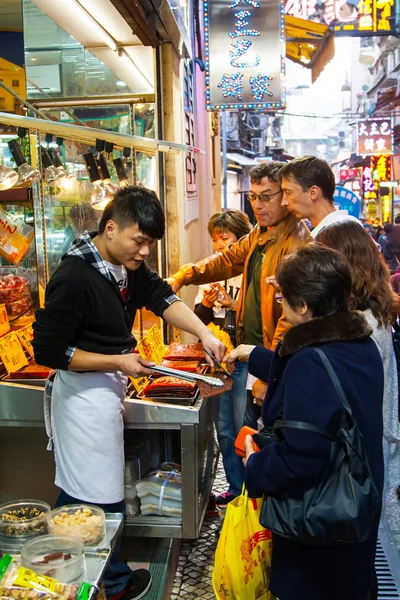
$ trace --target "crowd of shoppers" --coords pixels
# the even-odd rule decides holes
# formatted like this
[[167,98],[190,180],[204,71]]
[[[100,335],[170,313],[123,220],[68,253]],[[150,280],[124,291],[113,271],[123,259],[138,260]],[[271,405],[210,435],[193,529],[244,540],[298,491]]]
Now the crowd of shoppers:
[[[217,498],[218,505],[226,505],[239,495],[244,481],[251,496],[302,498],[326,473],[334,442],[320,433],[326,430],[333,439],[343,425],[344,412],[339,395],[314,348],[324,349],[347,398],[362,440],[370,474],[380,500],[385,486],[397,486],[399,432],[397,367],[392,342],[392,327],[400,310],[396,271],[400,264],[400,223],[373,229],[334,205],[335,177],[327,161],[309,155],[284,163],[272,161],[251,168],[249,198],[257,223],[252,230],[247,216],[234,209],[213,215],[207,227],[216,253],[194,264],[184,265],[164,283],[144,262],[157,239],[164,235],[164,216],[155,193],[140,187],[128,187],[117,194],[104,211],[97,233],[83,232],[69,247],[47,289],[45,307],[38,312],[33,343],[37,362],[58,369],[52,391],[52,424],[57,468],[56,481],[62,489],[62,503],[83,501],[101,505],[111,510],[123,510],[123,470],[122,405],[127,376],[150,374],[152,364],[131,353],[136,344],[131,332],[135,311],[145,305],[177,327],[195,334],[221,362],[225,349],[206,326],[210,321],[229,331],[237,348],[224,358],[235,366],[233,388],[214,401],[214,419],[229,488]],[[281,600],[377,600],[374,560],[380,507],[371,516],[371,533],[366,541],[325,545],[323,538],[311,545],[274,533],[270,589]],[[234,452],[234,440],[241,426],[271,428],[281,420],[303,423],[303,428],[285,430],[279,439],[272,435],[266,447],[254,454],[251,437],[246,438],[246,457],[243,466]],[[193,314],[175,295],[183,285],[200,285]],[[93,444],[89,435],[87,406],[99,406],[99,389],[104,391]],[[150,584],[150,577],[142,572],[132,579],[130,598],[139,597]],[[85,471],[79,468],[82,450],[86,458]]]

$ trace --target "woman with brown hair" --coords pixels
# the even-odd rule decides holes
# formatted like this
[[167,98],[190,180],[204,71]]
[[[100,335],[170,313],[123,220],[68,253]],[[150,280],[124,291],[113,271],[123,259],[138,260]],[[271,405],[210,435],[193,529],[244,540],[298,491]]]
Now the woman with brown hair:
[[373,329],[372,337],[376,344],[381,355],[384,369],[384,387],[383,408],[384,430],[384,453],[386,466],[385,479],[385,485],[388,492],[391,487],[398,485],[400,461],[400,434],[398,404],[398,379],[397,368],[392,339],[392,324],[396,321],[400,306],[400,300],[392,290],[389,282],[390,272],[377,245],[366,231],[356,223],[350,222],[342,222],[338,225],[333,224],[321,231],[318,237],[319,242],[342,253],[350,264],[352,280],[352,296],[351,300],[352,308],[362,311],[367,320]]

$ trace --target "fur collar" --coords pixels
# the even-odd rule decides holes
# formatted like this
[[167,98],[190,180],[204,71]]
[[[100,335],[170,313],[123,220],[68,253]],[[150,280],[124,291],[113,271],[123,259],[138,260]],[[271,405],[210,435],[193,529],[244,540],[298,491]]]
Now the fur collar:
[[314,319],[308,322],[294,327],[286,332],[279,350],[279,355],[282,357],[291,355],[303,348],[323,343],[356,340],[372,335],[372,329],[366,320],[362,312],[358,311],[351,311],[353,312],[342,313]]

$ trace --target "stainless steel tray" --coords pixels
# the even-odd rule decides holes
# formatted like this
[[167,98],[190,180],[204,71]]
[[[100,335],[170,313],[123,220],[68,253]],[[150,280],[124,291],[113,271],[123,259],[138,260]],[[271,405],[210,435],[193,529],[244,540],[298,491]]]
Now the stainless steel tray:
[[135,396],[132,396],[132,398],[136,397],[137,399],[144,400],[148,400],[156,402],[160,402],[172,404],[176,405],[177,404],[181,405],[192,406],[198,400],[199,396],[199,390],[197,387],[194,395],[186,398],[177,397],[169,396],[146,396],[141,392]]
[[43,378],[39,379],[35,379],[19,378],[17,379],[6,376],[1,379],[2,382],[8,383],[21,384],[35,386],[44,388],[46,380],[46,379]]

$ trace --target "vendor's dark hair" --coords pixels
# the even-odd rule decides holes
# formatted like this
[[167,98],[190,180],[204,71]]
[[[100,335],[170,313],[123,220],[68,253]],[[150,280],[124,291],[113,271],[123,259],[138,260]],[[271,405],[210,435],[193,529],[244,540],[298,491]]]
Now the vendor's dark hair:
[[305,155],[284,164],[279,174],[282,179],[286,179],[299,184],[304,192],[314,186],[319,187],[321,190],[325,199],[333,203],[336,184],[333,172],[328,162],[313,155]]
[[266,177],[271,181],[276,182],[280,182],[280,172],[285,163],[278,161],[268,161],[252,167],[249,171],[249,175],[251,183],[260,184],[261,180]]
[[278,265],[276,277],[283,296],[293,309],[306,304],[314,317],[323,317],[337,313],[348,311],[352,283],[350,269],[344,257],[338,252],[319,243],[311,243],[290,255]]
[[208,231],[210,236],[220,233],[229,232],[233,233],[238,239],[246,235],[251,231],[252,227],[250,223],[249,218],[246,214],[239,210],[235,209],[230,209],[222,212],[215,213],[210,219],[208,223]]
[[111,220],[115,221],[120,228],[124,228],[136,223],[140,231],[154,239],[161,239],[165,232],[165,216],[160,203],[155,192],[140,185],[132,185],[119,190],[105,208],[99,224],[99,234],[103,233],[107,222]]

